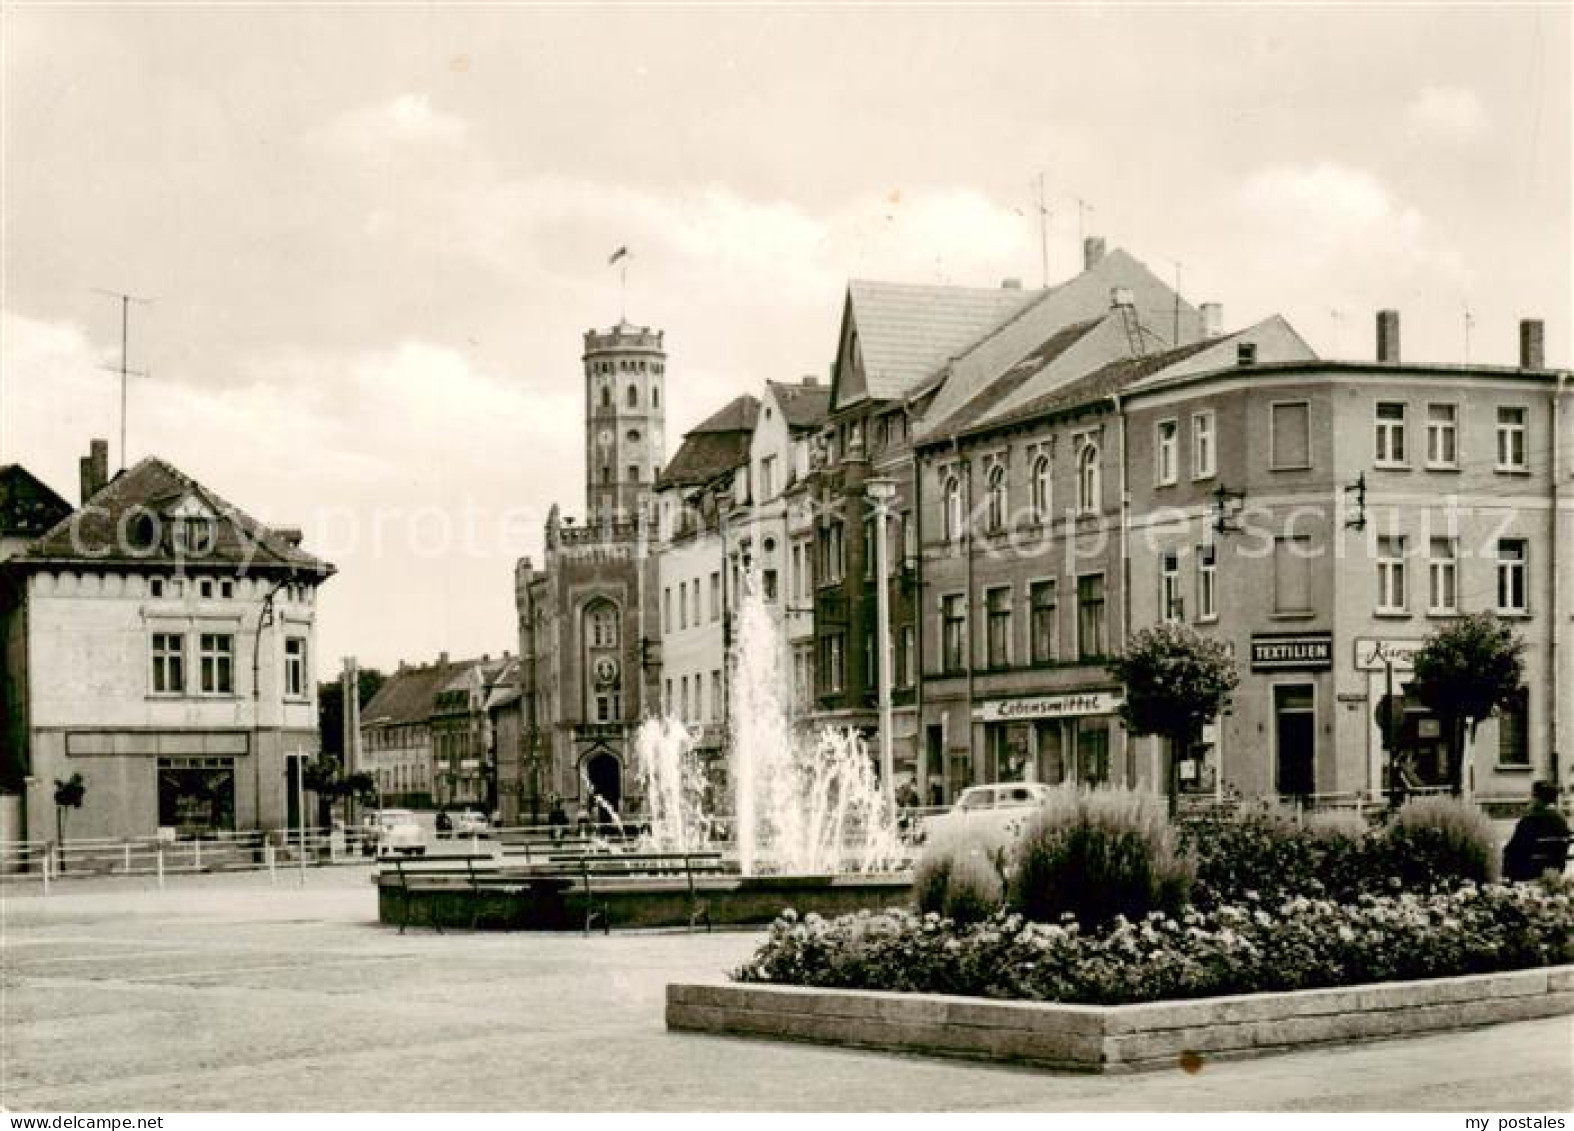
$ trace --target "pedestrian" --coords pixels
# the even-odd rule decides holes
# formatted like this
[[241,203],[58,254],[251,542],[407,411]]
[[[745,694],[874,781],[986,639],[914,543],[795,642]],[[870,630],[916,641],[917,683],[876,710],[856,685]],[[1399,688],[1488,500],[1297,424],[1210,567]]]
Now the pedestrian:
[[943,787],[940,781],[936,780],[931,783],[930,790],[930,803],[932,807],[939,808],[943,806],[944,802],[944,796]]
[[560,840],[569,824],[569,818],[564,806],[562,798],[554,793],[551,797],[547,820],[550,830],[552,840]]
[[1516,824],[1514,831],[1503,852],[1503,875],[1506,880],[1517,881],[1535,880],[1546,872],[1560,873],[1565,869],[1570,840],[1570,825],[1557,807],[1558,787],[1553,781],[1538,781],[1533,784],[1531,804]]
[[447,837],[451,833],[452,827],[452,820],[445,807],[439,809],[436,818],[436,830],[439,838]]

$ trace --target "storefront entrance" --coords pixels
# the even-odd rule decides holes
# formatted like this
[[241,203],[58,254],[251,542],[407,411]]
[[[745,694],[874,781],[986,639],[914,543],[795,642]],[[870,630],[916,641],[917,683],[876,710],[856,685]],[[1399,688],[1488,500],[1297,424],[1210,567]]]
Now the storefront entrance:
[[176,829],[178,836],[202,836],[235,829],[235,759],[224,757],[161,757],[157,761],[159,826]]
[[1274,687],[1276,751],[1276,791],[1282,795],[1300,796],[1315,793],[1315,698],[1313,685],[1280,685]]

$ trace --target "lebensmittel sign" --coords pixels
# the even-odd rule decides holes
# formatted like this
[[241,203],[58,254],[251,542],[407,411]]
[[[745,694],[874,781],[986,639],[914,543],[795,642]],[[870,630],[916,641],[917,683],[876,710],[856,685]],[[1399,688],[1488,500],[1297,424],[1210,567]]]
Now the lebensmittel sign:
[[1089,691],[1045,696],[987,700],[975,707],[972,716],[976,722],[999,722],[1113,714],[1122,701],[1121,693],[1116,691]]
[[1356,638],[1355,643],[1355,669],[1362,671],[1383,671],[1390,662],[1396,671],[1414,671],[1414,657],[1424,644],[1423,640],[1384,638]]

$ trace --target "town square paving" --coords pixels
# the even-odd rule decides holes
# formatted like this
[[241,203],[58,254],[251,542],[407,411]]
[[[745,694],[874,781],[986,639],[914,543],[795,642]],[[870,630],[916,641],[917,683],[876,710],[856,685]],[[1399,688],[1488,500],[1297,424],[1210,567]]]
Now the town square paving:
[[139,879],[69,881],[44,898],[36,885],[10,883],[0,890],[0,1104],[11,1111],[373,1110],[1234,1110],[1567,1111],[1574,1103],[1574,1025],[1566,1018],[1308,1052],[1123,1078],[1086,1077],[839,1049],[668,1033],[663,1024],[663,990],[668,981],[712,978],[748,958],[758,933],[629,933],[599,936],[411,931],[404,936],[378,924],[368,868],[349,867],[269,878],[258,874],[180,878],[161,892]]

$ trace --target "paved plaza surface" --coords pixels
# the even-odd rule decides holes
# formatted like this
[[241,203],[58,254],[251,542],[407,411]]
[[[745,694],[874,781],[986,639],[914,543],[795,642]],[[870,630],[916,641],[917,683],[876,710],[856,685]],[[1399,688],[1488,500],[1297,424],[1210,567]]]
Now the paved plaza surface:
[[1574,1024],[1564,1018],[1211,1065],[1199,1071],[1102,1078],[814,1046],[667,1033],[663,1023],[664,986],[668,981],[711,979],[750,956],[758,933],[629,933],[598,936],[410,931],[378,926],[368,868],[351,867],[280,876],[274,888],[262,874],[181,878],[161,893],[140,879],[66,882],[44,899],[35,886],[5,885],[0,943],[0,1104],[13,1111],[360,1110],[1229,1110],[1567,1111],[1574,1103]]

